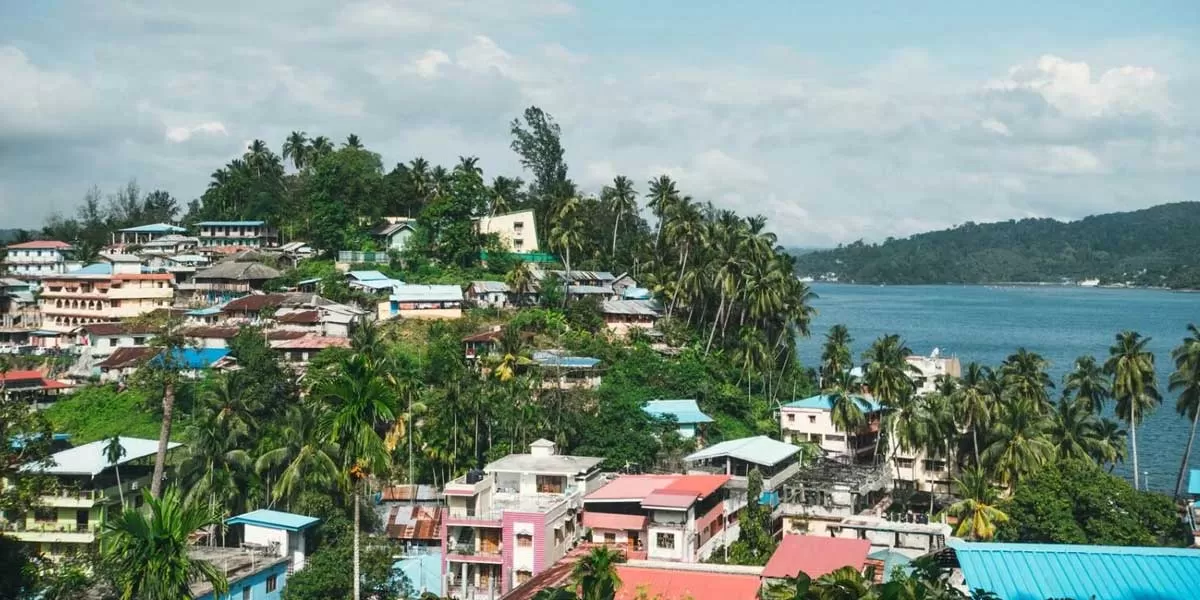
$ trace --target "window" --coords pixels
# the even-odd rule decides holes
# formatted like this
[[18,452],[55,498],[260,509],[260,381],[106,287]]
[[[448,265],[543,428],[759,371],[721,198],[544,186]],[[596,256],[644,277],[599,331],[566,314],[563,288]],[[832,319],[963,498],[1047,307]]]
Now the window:
[[923,468],[928,471],[943,471],[945,468],[945,462],[941,460],[927,460],[929,459],[923,461]]
[[134,345],[144,345],[147,338],[143,337],[133,337]]
[[522,533],[517,535],[516,539],[518,547],[532,547],[533,543],[533,536],[530,534]]
[[266,592],[270,593],[275,591],[277,587],[277,575],[272,575],[267,578],[266,583]]
[[845,442],[845,435],[830,435],[826,435],[825,438],[826,441],[835,442]]
[[242,588],[242,600],[251,600],[251,589],[248,585]]
[[57,521],[57,511],[53,509],[37,508],[34,511],[34,519],[38,522],[53,522]]
[[663,533],[661,532],[656,534],[656,548],[673,550],[675,547],[675,535],[671,533]]
[[795,415],[793,414],[788,414],[787,417],[787,421],[790,422],[794,422],[795,420]]
[[519,250],[523,248],[523,239],[519,238],[515,238],[513,241],[514,250],[515,249]]
[[521,221],[517,221],[513,223],[514,230],[519,231],[523,229],[523,222]]
[[604,535],[604,544],[616,544],[616,536],[615,532],[605,532]]
[[532,573],[527,570],[518,570],[516,573],[516,582],[518,586],[528,581],[532,578]]
[[815,443],[821,443],[823,436],[820,434],[814,434],[809,434],[809,441]]
[[809,415],[808,418],[810,424],[815,424],[816,422],[816,416],[814,415]]
[[897,466],[903,468],[911,468],[914,464],[914,459],[910,458],[897,458],[896,461]]

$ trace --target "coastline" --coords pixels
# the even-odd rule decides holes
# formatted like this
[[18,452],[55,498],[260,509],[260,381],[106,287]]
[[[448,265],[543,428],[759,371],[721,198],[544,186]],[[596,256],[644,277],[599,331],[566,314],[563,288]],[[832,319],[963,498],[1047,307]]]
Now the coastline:
[[1200,288],[1172,288],[1164,286],[1143,286],[1119,284],[1084,285],[1055,282],[993,282],[979,283],[957,282],[933,283],[883,283],[851,282],[820,280],[807,280],[801,278],[802,282],[808,284],[839,285],[869,287],[977,287],[1029,287],[1085,289],[1124,290],[1136,290],[1157,291],[1177,293],[1195,293],[1200,292]]

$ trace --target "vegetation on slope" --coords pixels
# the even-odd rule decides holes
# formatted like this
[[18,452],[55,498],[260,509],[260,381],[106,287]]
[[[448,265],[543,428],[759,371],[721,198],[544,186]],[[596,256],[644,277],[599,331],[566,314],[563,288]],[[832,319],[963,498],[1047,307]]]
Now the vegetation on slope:
[[819,278],[832,274],[843,282],[901,284],[1052,282],[1098,279],[1103,283],[1129,283],[1134,285],[1200,289],[1200,266],[1194,259],[1200,252],[1200,238],[1194,234],[1200,226],[1200,203],[1188,202],[1162,205],[1138,211],[1098,215],[1067,223],[1049,219],[1030,219],[985,224],[967,223],[953,229],[915,235],[904,239],[890,239],[880,244],[855,243],[828,250],[806,253],[796,258],[797,274]]

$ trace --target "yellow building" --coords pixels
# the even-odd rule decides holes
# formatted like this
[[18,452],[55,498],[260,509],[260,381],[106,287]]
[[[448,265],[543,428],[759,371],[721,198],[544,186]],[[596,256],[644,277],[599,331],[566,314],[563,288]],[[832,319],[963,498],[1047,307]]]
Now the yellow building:
[[[157,440],[123,437],[119,439],[124,454],[115,464],[109,463],[106,450],[110,440],[97,441],[52,454],[53,464],[42,471],[55,479],[54,491],[39,499],[37,507],[24,513],[6,514],[0,517],[0,530],[5,536],[33,545],[35,550],[50,557],[60,556],[85,549],[95,543],[101,527],[107,517],[120,509],[122,496],[126,507],[137,507],[142,505],[142,489],[150,485],[153,468],[153,458],[157,450]],[[179,447],[179,443],[170,443],[169,448]]]

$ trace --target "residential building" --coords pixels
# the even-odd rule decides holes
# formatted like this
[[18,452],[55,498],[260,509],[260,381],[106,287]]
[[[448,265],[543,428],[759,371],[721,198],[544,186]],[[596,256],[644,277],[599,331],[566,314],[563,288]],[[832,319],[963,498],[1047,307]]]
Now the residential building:
[[648,330],[654,327],[661,315],[656,303],[651,300],[606,300],[601,303],[600,310],[607,328],[620,335],[627,335],[633,330]]
[[489,355],[496,351],[499,346],[503,333],[502,327],[498,325],[487,330],[474,334],[463,337],[462,342],[464,346],[464,355],[469,360],[474,360],[480,357]]
[[150,364],[158,366],[167,364],[185,378],[198,379],[202,377],[205,371],[216,368],[221,365],[229,354],[229,350],[225,348],[197,348],[189,347],[173,349],[168,355],[165,351],[150,359]]
[[802,467],[799,472],[778,487],[780,505],[777,512],[781,518],[781,530],[785,533],[816,535],[828,535],[831,528],[839,532],[844,518],[866,514],[875,515],[880,513],[885,503],[890,502],[891,470],[887,464],[873,465],[853,464],[821,457]]
[[[0,330],[13,333],[26,332],[40,326],[41,317],[31,283],[14,278],[0,278]],[[8,342],[0,336],[0,343]]]
[[392,278],[376,270],[359,270],[346,272],[346,282],[350,288],[361,290],[369,294],[387,296],[398,286],[405,285],[402,281]]
[[[348,337],[355,326],[366,318],[368,312],[353,306],[334,302],[314,294],[297,292],[278,292],[265,294],[253,293],[230,301],[220,308],[219,317],[214,323],[220,325],[251,325],[264,327],[270,331],[286,330],[299,332],[303,334],[334,337]],[[197,313],[195,320],[204,320],[206,315]]]
[[1034,598],[1052,598],[1128,600],[1197,598],[1196,581],[1200,581],[1200,551],[1188,548],[1145,547],[1018,543],[975,543],[953,539],[948,547],[937,556],[954,567],[950,581],[964,589],[981,589],[991,592],[1000,600],[1024,600]]
[[687,456],[683,459],[687,472],[703,472],[728,475],[732,478],[727,486],[730,490],[727,513],[733,515],[747,504],[746,491],[750,471],[757,469],[762,477],[762,492],[758,503],[777,508],[780,502],[777,490],[785,482],[799,472],[801,455],[799,447],[764,436],[756,436],[724,441],[704,448]]
[[[645,288],[638,288],[638,282],[627,272],[617,276],[610,282],[610,286],[619,298],[631,298],[625,294],[627,290],[642,289]],[[650,297],[647,295],[647,299]]]
[[602,380],[599,365],[601,361],[595,358],[572,356],[557,350],[535,351],[532,356],[532,364],[542,372],[541,385],[542,389],[596,389],[600,387]]
[[387,514],[381,515],[387,537],[403,544],[408,551],[419,549],[441,549],[441,526],[445,511],[444,507],[413,505],[406,501],[395,501],[386,504]]
[[303,368],[320,352],[328,348],[348,348],[352,345],[348,337],[335,337],[308,335],[304,336],[292,339],[284,339],[270,342],[271,348],[280,354],[281,360],[295,367]]
[[111,234],[111,244],[116,245],[141,245],[171,235],[187,234],[186,228],[180,227],[165,223],[157,223],[120,229]]
[[509,304],[509,286],[503,281],[473,281],[467,288],[465,292],[465,299],[473,305],[479,307],[503,308]]
[[155,273],[141,273],[140,262],[117,261],[110,263],[96,263],[70,273],[43,278],[39,306],[43,317],[42,328],[65,334],[83,325],[112,322],[139,316],[152,311],[171,307],[174,295],[174,284],[171,274]]
[[74,250],[72,246],[66,242],[51,240],[41,240],[7,245],[3,263],[4,275],[24,280],[37,280],[48,276],[61,275],[81,267],[80,263],[70,260]]
[[456,319],[462,317],[463,290],[457,285],[416,285],[406,284],[395,287],[388,300],[378,303],[378,319],[383,320],[396,318],[415,319]]
[[375,228],[371,232],[372,237],[378,242],[385,252],[403,252],[409,240],[415,232],[416,219],[404,217],[385,217],[386,222]]
[[529,454],[511,454],[448,483],[444,489],[448,513],[444,519],[443,536],[444,559],[442,571],[445,578],[444,595],[463,599],[500,596],[555,563],[571,549],[580,536],[578,514],[583,506],[583,498],[602,483],[599,471],[603,458],[557,455],[555,443],[542,439],[531,443]]
[[441,598],[445,597],[442,591],[443,578],[441,572],[443,560],[443,553],[439,550],[421,550],[414,552],[410,550],[393,564],[393,570],[402,573],[412,587],[414,597],[420,598],[425,594],[430,594],[434,597]]
[[255,291],[261,291],[267,282],[280,276],[281,272],[274,268],[260,263],[235,260],[221,262],[197,272],[190,283],[179,285],[181,305],[198,307],[224,303]]
[[99,371],[99,378],[102,383],[117,382],[122,382],[131,376],[143,365],[152,358],[160,353],[160,349],[142,346],[140,347],[119,347],[95,364],[94,369]]
[[1200,469],[1190,469],[1187,486],[1187,517],[1186,522],[1193,534],[1193,545],[1200,547]]
[[258,248],[276,245],[278,238],[277,232],[263,221],[205,221],[196,224],[201,248],[209,249],[216,248]]
[[524,210],[510,213],[477,218],[475,222],[478,230],[482,234],[496,234],[502,244],[507,251],[517,253],[539,252],[535,214],[533,210]]
[[785,535],[763,569],[762,578],[769,580],[786,580],[798,577],[802,572],[813,580],[841,568],[849,566],[860,572],[864,570],[871,547],[870,543],[866,540],[804,535],[790,535]]
[[854,432],[843,431],[833,424],[832,413],[834,397],[825,393],[782,405],[780,413],[782,435],[785,442],[812,442],[828,453],[848,457],[854,461],[869,461],[873,457],[878,440],[883,408],[876,402],[867,396],[852,396],[866,417],[865,423]]
[[916,371],[909,374],[916,388],[917,395],[924,395],[936,391],[936,384],[939,378],[945,376],[957,378],[961,376],[961,366],[957,356],[943,357],[939,348],[934,348],[929,356],[911,355],[906,357],[906,362]]
[[899,551],[911,559],[943,548],[952,535],[952,526],[942,522],[912,522],[907,514],[892,514],[887,518],[871,515],[860,515],[843,518],[841,522],[827,527],[828,535],[844,538],[862,539],[869,542],[873,551],[885,549]]
[[228,591],[219,597],[206,581],[199,580],[190,587],[191,597],[197,600],[279,600],[290,576],[304,568],[306,560],[307,530],[317,524],[318,519],[302,515],[271,510],[260,509],[227,519],[225,524],[236,527],[240,525],[244,528],[239,537],[241,544],[237,547],[222,547],[198,544],[189,547],[189,558],[209,561],[224,574],[228,582]]
[[[97,441],[54,453],[51,465],[34,467],[41,473],[54,479],[54,488],[52,492],[39,498],[34,510],[0,516],[0,530],[4,535],[33,546],[34,550],[50,557],[55,557],[93,547],[101,527],[107,517],[121,509],[123,497],[125,507],[141,506],[141,489],[150,484],[153,468],[152,460],[157,451],[158,440],[120,437],[119,442],[124,452],[115,465],[109,462],[105,449],[110,440]],[[4,485],[19,485],[17,481],[7,481]],[[179,443],[169,443],[169,448],[177,448]],[[117,468],[121,472],[118,487]]]
[[18,398],[31,403],[38,408],[44,408],[57,399],[59,395],[72,391],[73,385],[46,377],[41,371],[31,370],[13,370],[5,372],[0,372],[0,384],[2,384],[3,396],[7,398]]
[[685,439],[691,439],[702,435],[704,425],[713,422],[712,418],[701,411],[695,399],[660,400],[649,400],[642,410],[652,417],[658,419],[672,419],[677,426],[678,434]]
[[[137,255],[145,257],[174,257],[196,251],[199,245],[199,238],[184,235],[168,234],[153,240],[140,243]],[[207,261],[208,259],[199,255],[193,255]]]
[[614,545],[625,548],[631,555],[656,560],[679,562],[701,562],[707,559],[715,549],[738,539],[736,524],[727,522],[725,484],[729,482],[730,475],[621,475],[586,496],[584,502],[583,526],[590,530],[592,543]]

